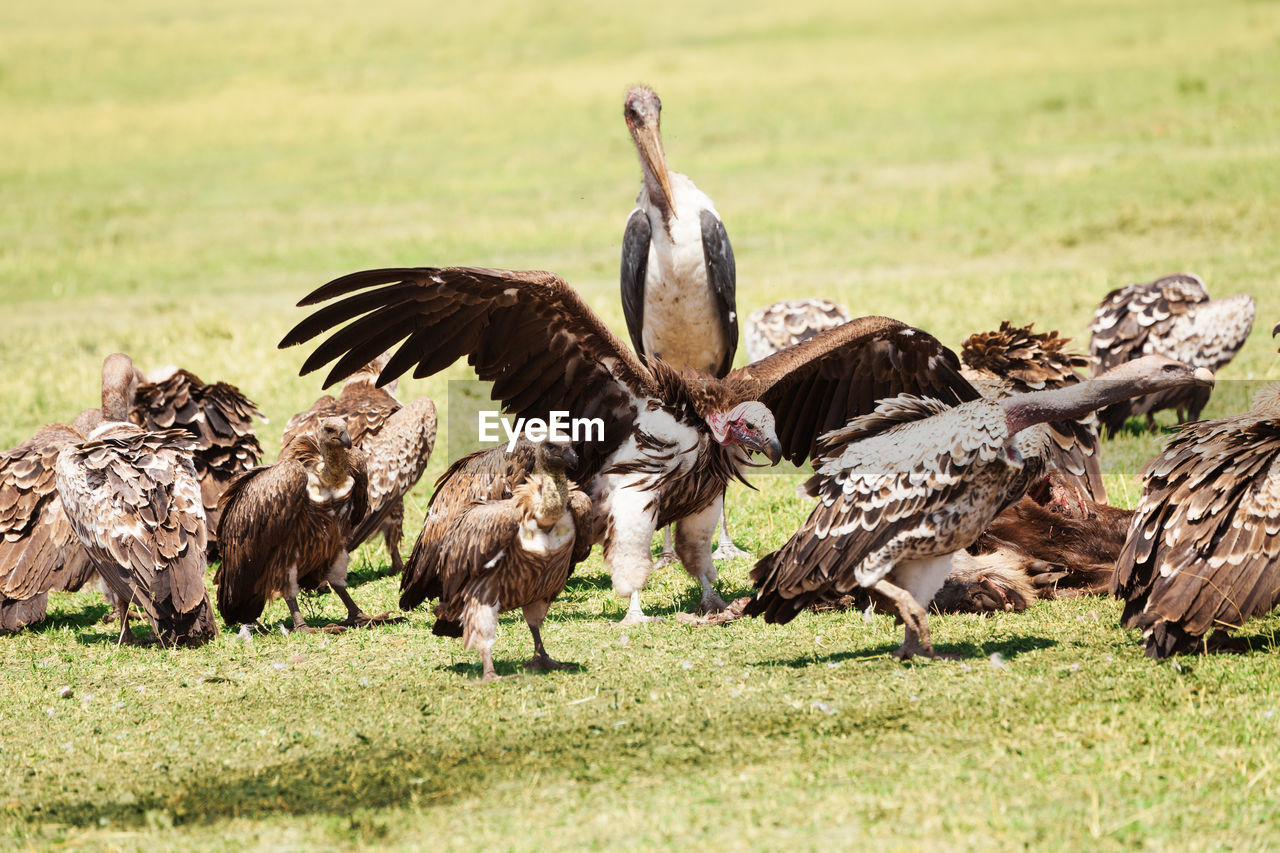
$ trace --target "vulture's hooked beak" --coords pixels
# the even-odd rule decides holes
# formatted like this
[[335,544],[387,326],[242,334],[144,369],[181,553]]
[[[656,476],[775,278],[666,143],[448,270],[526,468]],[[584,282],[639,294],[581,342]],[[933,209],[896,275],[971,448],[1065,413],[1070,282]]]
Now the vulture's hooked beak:
[[1209,387],[1213,387],[1215,383],[1215,378],[1213,373],[1205,367],[1200,367],[1195,369],[1193,374],[1194,384]]
[[352,440],[348,431],[344,430],[339,434],[338,440],[340,445],[345,449],[350,449],[352,446]]
[[783,449],[777,437],[773,435],[765,436],[759,431],[745,427],[736,423],[731,425],[729,431],[735,441],[753,452],[764,454],[770,461],[771,465],[777,465],[783,456]]

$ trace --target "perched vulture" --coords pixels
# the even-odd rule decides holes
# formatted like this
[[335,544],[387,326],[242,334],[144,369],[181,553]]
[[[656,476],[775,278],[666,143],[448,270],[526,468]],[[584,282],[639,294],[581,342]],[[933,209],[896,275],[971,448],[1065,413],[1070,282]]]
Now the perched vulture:
[[980,396],[960,376],[958,359],[931,336],[886,317],[867,317],[822,333],[801,344],[716,379],[708,374],[680,373],[659,359],[643,362],[587,306],[574,290],[553,274],[465,268],[404,268],[356,272],[324,285],[303,300],[305,306],[336,299],[301,322],[283,338],[282,346],[296,345],[350,321],[320,344],[301,367],[304,375],[337,358],[327,382],[341,379],[390,346],[400,345],[381,374],[386,382],[416,365],[415,376],[431,375],[465,355],[481,379],[494,382],[491,395],[520,417],[546,419],[555,410],[577,419],[600,418],[603,428],[573,441],[579,460],[567,473],[590,496],[598,518],[593,535],[602,543],[616,593],[630,600],[625,623],[645,620],[638,594],[651,569],[650,542],[658,526],[676,523],[676,545],[685,569],[702,584],[701,609],[719,610],[726,606],[715,591],[711,546],[726,484],[751,469],[753,451],[802,464],[813,451],[818,436],[873,408],[878,399],[902,393],[929,395],[953,404]]
[[[644,180],[624,233],[620,276],[622,305],[631,341],[642,360],[661,359],[679,370],[688,368],[722,378],[730,371],[738,343],[735,260],[726,230],[711,200],[687,176],[667,169],[660,133],[661,100],[651,88],[640,86],[627,91],[623,114],[640,159]],[[732,542],[723,518],[716,557],[735,558],[748,556]],[[666,527],[660,565],[677,560]]]
[[209,559],[216,559],[216,534],[219,518],[218,503],[222,494],[235,477],[260,463],[263,450],[253,430],[253,419],[267,420],[255,404],[235,386],[225,382],[206,384],[192,372],[174,367],[165,367],[150,372],[140,381],[132,398],[128,420],[148,431],[182,428],[195,438],[193,460],[200,483],[209,537]]
[[383,535],[394,573],[401,574],[404,565],[400,551],[404,513],[403,497],[421,478],[433,449],[437,430],[436,406],[431,399],[424,395],[403,406],[394,395],[394,380],[385,388],[378,388],[375,381],[391,354],[386,352],[348,378],[338,399],[328,395],[317,400],[308,411],[294,415],[285,427],[282,447],[299,434],[313,433],[317,422],[323,417],[340,417],[345,421],[354,446],[365,454],[369,485],[368,514],[355,528],[347,544],[349,553],[378,532]]
[[227,624],[256,624],[268,601],[279,594],[286,600],[295,632],[310,632],[296,601],[299,589],[316,590],[327,584],[349,610],[344,626],[362,626],[387,620],[365,614],[347,592],[348,543],[353,529],[367,515],[368,485],[364,454],[353,448],[351,438],[341,417],[320,418],[312,433],[301,433],[285,446],[277,463],[253,469],[235,480],[222,498],[223,560],[215,576],[218,610]]
[[809,339],[820,332],[849,322],[852,318],[845,308],[829,300],[817,298],[804,298],[776,302],[752,312],[747,319],[746,344],[748,360],[758,361],[788,347]]
[[535,655],[525,666],[531,669],[572,668],[548,657],[539,630],[551,602],[563,589],[576,564],[586,557],[591,547],[591,504],[587,496],[567,479],[566,470],[579,462],[570,445],[522,439],[510,453],[503,446],[470,454],[455,462],[439,481],[401,585],[400,606],[408,611],[428,598],[439,599],[433,631],[440,636],[462,636],[465,648],[481,650],[484,680],[496,679],[492,657],[498,614],[520,607],[533,637]]
[[1163,452],[1144,467],[1144,486],[1126,542],[1117,561],[1111,590],[1125,601],[1122,625],[1142,630],[1147,655],[1158,658],[1202,649],[1229,648],[1228,630],[1237,629],[1248,619],[1265,614],[1280,602],[1280,385],[1261,391],[1249,413],[1182,426]]
[[[1254,298],[1244,293],[1211,301],[1200,277],[1188,274],[1175,274],[1147,283],[1127,285],[1108,293],[1096,310],[1089,328],[1095,374],[1145,354],[1160,354],[1215,372],[1230,362],[1246,341],[1256,313]],[[1108,435],[1119,431],[1129,417],[1146,415],[1149,429],[1155,430],[1154,412],[1164,409],[1176,409],[1179,424],[1198,419],[1208,401],[1211,389],[1203,387],[1187,387],[1159,395],[1125,401],[1102,410],[1098,416]]]
[[819,500],[806,523],[777,551],[760,560],[751,575],[758,591],[745,612],[765,616],[767,622],[787,623],[811,603],[844,594],[860,585],[890,600],[905,624],[905,640],[894,656],[906,659],[920,653],[934,658],[925,609],[950,572],[955,553],[972,545],[1003,508],[1019,498],[1042,470],[1046,440],[1044,430],[1027,429],[1044,422],[1074,418],[1128,396],[1159,391],[1184,384],[1212,382],[1211,374],[1158,355],[1118,366],[1103,377],[1063,388],[1015,395],[998,400],[981,399],[952,406],[933,399],[905,394],[881,401],[875,411],[823,436],[815,474],[808,482],[809,493]]
[[44,620],[47,608],[47,593],[51,591],[76,591],[95,574],[95,569],[66,515],[56,486],[56,465],[59,453],[65,448],[79,445],[85,437],[71,426],[52,423],[18,446],[0,454],[0,632],[12,632]]
[[63,445],[56,461],[56,487],[64,512],[118,610],[122,642],[135,641],[128,625],[130,603],[137,603],[146,613],[156,638],[164,644],[199,645],[213,638],[216,629],[204,581],[207,534],[201,491],[191,454],[197,442],[184,429],[149,431],[127,422],[128,406],[138,377],[129,357],[119,353],[108,356],[103,365],[101,420],[98,426],[82,441]]
[[[998,331],[973,334],[963,342],[960,357],[965,369],[961,372],[984,396],[997,400],[1011,395],[1071,386],[1084,380],[1075,370],[1089,365],[1088,357],[1066,350],[1070,339],[1058,337],[1058,332],[1034,333],[1032,324],[1014,328],[1009,321],[1003,321]],[[1106,494],[1100,466],[1096,414],[1090,411],[1080,419],[1047,423],[1043,427],[1049,439],[1047,462],[1050,469],[1061,471],[1064,480],[1097,502],[1105,502]]]

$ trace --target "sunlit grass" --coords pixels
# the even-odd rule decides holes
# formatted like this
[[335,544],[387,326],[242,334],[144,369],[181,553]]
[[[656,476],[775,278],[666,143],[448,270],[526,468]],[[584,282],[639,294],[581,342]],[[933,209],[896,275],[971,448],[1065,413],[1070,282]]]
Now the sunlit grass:
[[[0,19],[0,446],[95,404],[101,357],[125,349],[147,368],[172,363],[240,385],[270,416],[263,443],[274,458],[283,422],[321,393],[316,379],[295,377],[303,353],[274,349],[306,290],[351,269],[402,264],[474,264],[557,270],[619,331],[618,242],[639,178],[619,103],[628,85],[647,81],[663,95],[667,157],[714,198],[736,247],[741,313],[781,297],[817,294],[923,326],[951,345],[1006,318],[1061,330],[1084,347],[1090,310],[1113,286],[1184,269],[1202,274],[1213,293],[1250,292],[1259,300],[1258,326],[1205,415],[1239,411],[1244,380],[1280,376],[1268,331],[1280,316],[1280,105],[1280,10],[1266,3],[843,3],[476,4],[227,2],[195,11],[147,0],[110,4],[7,4]],[[1174,848],[1275,847],[1276,618],[1249,627],[1259,651],[1246,657],[1150,664],[1108,600],[1040,603],[1025,614],[935,619],[936,642],[965,661],[901,666],[885,656],[901,636],[887,617],[810,614],[783,628],[748,622],[701,631],[672,622],[619,633],[607,623],[621,614],[595,553],[551,612],[548,648],[585,671],[472,686],[478,663],[454,641],[433,637],[425,611],[399,625],[336,636],[221,637],[203,649],[179,652],[116,648],[95,594],[56,596],[48,625],[0,643],[0,830],[16,843],[160,848],[407,846],[673,846]],[[735,486],[729,500],[738,543],[759,554],[781,544],[808,511],[793,495],[799,475],[760,473],[757,493]],[[1136,471],[1161,438],[1137,432],[1106,444],[1107,486],[1118,504],[1137,500]],[[380,548],[357,555],[353,594],[370,611],[396,605]],[[696,598],[683,571],[665,570],[645,590],[649,608],[669,616]],[[497,652],[500,673],[529,655],[527,631],[509,616]],[[471,376],[463,364],[401,390],[445,400],[448,380]],[[411,497],[407,529],[416,532],[442,452]],[[749,563],[724,568],[722,592],[745,594]],[[303,602],[310,615],[338,619],[343,610],[326,595]]]

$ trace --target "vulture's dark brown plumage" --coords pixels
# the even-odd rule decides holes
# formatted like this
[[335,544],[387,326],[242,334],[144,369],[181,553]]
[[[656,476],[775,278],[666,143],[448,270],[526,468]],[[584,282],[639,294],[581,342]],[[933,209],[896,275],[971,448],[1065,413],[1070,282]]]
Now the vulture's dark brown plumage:
[[56,462],[57,491],[68,519],[116,605],[121,618],[122,640],[133,640],[128,625],[128,605],[137,603],[146,613],[157,639],[166,644],[198,645],[214,637],[215,627],[204,581],[207,535],[200,485],[191,456],[195,441],[185,430],[147,431],[125,421],[137,373],[127,355],[114,354],[104,361],[101,423],[84,441],[62,447]]
[[453,464],[439,482],[402,581],[400,606],[407,611],[429,598],[437,598],[435,634],[462,637],[466,648],[480,648],[486,680],[495,677],[491,653],[499,613],[522,607],[536,651],[529,668],[553,668],[561,666],[546,654],[539,628],[551,602],[563,589],[576,564],[586,557],[591,547],[591,504],[587,496],[566,478],[565,470],[578,461],[569,445],[520,441],[510,453],[503,446],[470,454]]
[[[1212,301],[1201,278],[1190,274],[1174,274],[1148,283],[1130,284],[1109,292],[1097,309],[1089,327],[1095,374],[1146,354],[1160,354],[1216,372],[1230,362],[1248,338],[1256,312],[1256,302],[1246,293]],[[1129,417],[1146,416],[1149,428],[1155,429],[1154,413],[1164,409],[1176,409],[1179,424],[1197,419],[1210,398],[1210,389],[1201,387],[1180,389],[1121,402],[1100,411],[1099,420],[1109,435],[1118,431]]]
[[603,418],[604,440],[574,442],[580,462],[569,474],[589,494],[603,521],[596,527],[617,593],[631,599],[628,620],[643,619],[638,593],[651,568],[650,544],[656,527],[675,522],[678,553],[686,570],[703,584],[702,608],[724,607],[712,586],[711,542],[726,483],[750,470],[752,451],[803,463],[815,449],[818,436],[873,408],[876,400],[906,392],[932,396],[953,403],[979,396],[958,374],[958,359],[931,336],[886,317],[866,317],[827,331],[805,342],[717,379],[707,374],[680,373],[657,360],[645,364],[589,308],[572,288],[551,273],[464,268],[402,268],[357,272],[324,285],[303,300],[306,305],[328,302],[286,334],[281,346],[297,345],[335,328],[304,362],[303,374],[336,360],[327,381],[342,379],[391,346],[397,348],[381,375],[386,382],[415,366],[415,376],[431,375],[465,356],[482,380],[493,381],[492,396],[521,417],[547,419],[554,409],[575,418]]
[[1122,624],[1142,631],[1147,654],[1157,658],[1222,645],[1227,632],[1280,604],[1280,386],[1261,392],[1251,410],[1245,414],[1185,425],[1143,472],[1144,486],[1126,542],[1115,567],[1111,591],[1126,601]]
[[338,398],[328,395],[317,400],[307,411],[294,415],[285,427],[282,445],[287,445],[296,435],[313,431],[318,421],[326,416],[344,418],[353,444],[365,454],[369,486],[369,512],[355,528],[347,544],[348,551],[352,551],[375,534],[382,533],[395,574],[404,571],[400,550],[404,512],[403,497],[421,478],[433,450],[437,428],[436,408],[432,400],[424,396],[402,405],[389,388],[377,388],[376,381],[390,353],[365,366],[346,381]]
[[225,382],[206,383],[189,370],[167,367],[150,373],[138,384],[129,413],[130,421],[146,430],[155,431],[174,428],[185,430],[194,438],[193,461],[200,481],[210,543],[211,559],[216,557],[216,535],[219,519],[218,505],[221,496],[234,478],[258,464],[263,452],[253,428],[253,419],[266,420],[255,404],[235,386]]
[[[1081,382],[1084,377],[1075,371],[1089,366],[1089,358],[1066,348],[1071,339],[1059,337],[1057,331],[1034,333],[1032,324],[1016,328],[1008,321],[1003,321],[998,331],[972,334],[963,342],[960,357],[966,368],[963,375],[986,396],[997,399],[1011,395],[1069,386]],[[1048,468],[1062,471],[1066,480],[1099,502],[1105,502],[1106,494],[1100,466],[1096,415],[1092,412],[1078,420],[1054,422],[1043,425],[1050,440],[1046,461]]]
[[328,584],[348,608],[347,625],[361,625],[380,620],[365,615],[346,592],[347,544],[353,529],[367,514],[368,488],[364,455],[353,444],[341,418],[322,418],[313,432],[300,434],[284,447],[277,463],[253,469],[234,481],[222,498],[223,561],[215,577],[218,610],[227,624],[256,623],[272,596],[284,596],[296,631],[309,631],[296,600],[300,589],[315,590]]

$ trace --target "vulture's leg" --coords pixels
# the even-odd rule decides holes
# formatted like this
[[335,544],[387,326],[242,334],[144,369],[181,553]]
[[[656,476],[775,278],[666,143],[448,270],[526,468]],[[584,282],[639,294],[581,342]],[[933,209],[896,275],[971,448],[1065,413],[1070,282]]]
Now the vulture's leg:
[[352,627],[362,627],[374,624],[381,624],[391,621],[403,621],[399,619],[392,619],[386,612],[375,617],[367,614],[356,604],[347,590],[346,580],[349,561],[349,554],[342,549],[326,575],[326,580],[347,609],[347,617],[341,625]]
[[667,525],[663,530],[663,542],[662,551],[654,566],[656,568],[662,568],[676,563],[679,561],[675,551],[672,545],[672,538],[671,525]]
[[534,642],[534,657],[524,665],[526,669],[546,670],[553,669],[578,669],[577,664],[557,661],[551,658],[546,652],[540,633],[540,628],[551,601],[542,601],[523,607],[523,613]]
[[296,591],[293,595],[286,596],[285,600],[292,617],[292,630],[296,633],[314,633],[315,629],[307,625],[297,603]]
[[650,493],[620,487],[613,492],[609,513],[609,525],[612,530],[612,537],[606,537],[604,558],[609,570],[616,595],[630,599],[627,613],[618,625],[625,626],[660,620],[646,615],[640,607],[639,590],[645,583],[652,567],[650,548],[657,521],[654,508],[649,507]]
[[1155,433],[1158,429],[1153,413],[1149,412],[1146,415],[1148,432]]
[[384,539],[391,562],[392,572],[396,575],[403,575],[404,565],[400,549],[404,512],[403,499],[399,499],[391,509],[383,526]]
[[728,528],[727,509],[723,507],[723,498],[722,500],[722,510],[720,520],[720,531],[718,543],[712,558],[718,560],[746,558],[752,556],[749,552],[742,550],[732,541]]
[[701,614],[723,611],[727,606],[712,585],[718,574],[712,559],[710,543],[721,516],[723,497],[696,514],[677,521],[675,535],[677,552],[687,572],[701,583],[701,598],[695,612]]
[[892,602],[905,626],[904,643],[891,655],[902,660],[907,660],[917,654],[933,655],[927,621],[927,614],[910,593],[886,580],[882,579],[870,588],[883,595]]
[[129,623],[130,619],[129,604],[127,600],[115,598],[115,608],[116,618],[120,621],[121,632],[119,637],[118,644],[133,645],[147,645],[144,641],[137,638],[130,629]]
[[498,679],[493,663],[492,648],[496,640],[499,608],[498,604],[484,603],[469,594],[466,598],[460,620],[463,627],[463,644],[466,649],[478,648],[481,654],[483,670],[481,681],[492,681]]

